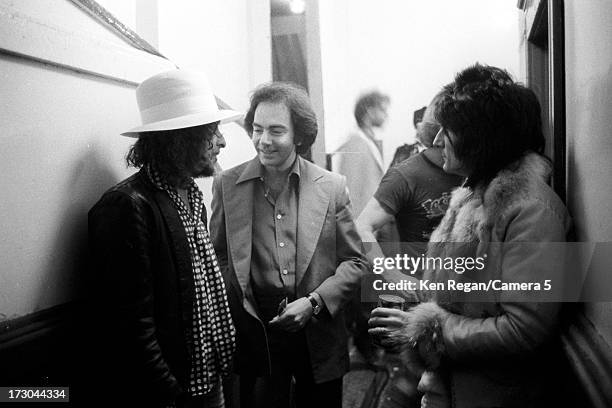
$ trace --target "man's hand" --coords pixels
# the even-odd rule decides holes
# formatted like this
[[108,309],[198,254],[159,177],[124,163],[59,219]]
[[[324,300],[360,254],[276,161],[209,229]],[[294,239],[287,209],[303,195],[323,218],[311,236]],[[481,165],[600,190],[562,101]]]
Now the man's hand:
[[302,297],[288,304],[284,310],[280,315],[275,317],[269,322],[270,328],[282,330],[290,332],[295,332],[303,328],[313,315],[313,308],[310,302],[306,297]]
[[368,322],[370,327],[368,333],[377,340],[384,347],[394,348],[403,346],[409,343],[412,332],[410,324],[410,316],[409,312],[405,312],[397,309],[383,308],[380,307],[373,310]]
[[428,367],[437,367],[445,350],[442,329],[451,314],[433,302],[426,302],[415,306],[406,312],[397,309],[377,308],[373,310],[369,322],[370,327],[369,334],[376,337],[382,346],[394,349],[400,349],[407,346],[418,347],[419,354]]

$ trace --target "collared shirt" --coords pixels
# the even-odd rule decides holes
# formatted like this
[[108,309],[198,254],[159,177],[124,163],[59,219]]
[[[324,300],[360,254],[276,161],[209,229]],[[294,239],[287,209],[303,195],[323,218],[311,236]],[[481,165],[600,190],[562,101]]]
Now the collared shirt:
[[276,199],[271,194],[265,180],[265,172],[261,163],[252,173],[247,175],[247,179],[254,179],[254,188],[251,269],[251,281],[254,294],[264,318],[270,318],[275,314],[279,301],[286,297],[291,301],[297,296],[295,288],[297,227],[300,169],[299,160],[296,159],[288,175],[287,180],[282,190]]
[[224,283],[212,244],[204,221],[205,211],[202,193],[192,179],[188,191],[188,198],[191,212],[178,195],[176,190],[152,167],[147,167],[147,174],[154,185],[168,194],[177,210],[186,234],[190,250],[195,292],[192,327],[186,328],[186,335],[193,339],[194,349],[191,360],[190,382],[188,389],[191,396],[199,396],[209,393],[219,382],[220,376],[230,372],[232,358],[235,346],[235,331],[231,317]]

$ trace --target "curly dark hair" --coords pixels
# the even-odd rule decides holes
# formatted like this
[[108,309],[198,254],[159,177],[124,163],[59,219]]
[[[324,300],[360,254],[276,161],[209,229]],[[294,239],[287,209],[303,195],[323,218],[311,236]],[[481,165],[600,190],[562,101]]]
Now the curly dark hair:
[[470,170],[467,185],[473,186],[481,182],[487,183],[502,169],[515,162],[527,152],[531,151],[542,154],[545,142],[542,130],[541,111],[540,105],[534,92],[519,83],[514,82],[507,72],[499,68],[476,64],[457,74],[454,82],[445,88],[444,95],[436,107],[435,117],[442,127],[450,130],[458,137],[454,145],[455,154]]
[[280,102],[284,103],[289,109],[295,137],[294,141],[297,153],[308,158],[310,149],[316,138],[318,131],[318,127],[316,115],[312,107],[307,93],[305,89],[295,84],[287,82],[271,82],[259,86],[253,93],[250,100],[250,106],[244,120],[245,128],[248,134],[252,137],[253,131],[253,124],[255,111],[258,105],[263,102],[279,103]]
[[363,125],[363,120],[368,109],[377,107],[381,107],[386,104],[390,103],[390,97],[380,91],[374,90],[375,91],[370,91],[359,96],[355,105],[354,110],[354,116],[357,123],[361,128]]
[[427,108],[427,106],[423,106],[423,107],[413,112],[413,125],[416,130],[417,125],[423,120],[423,118],[424,114]]
[[188,175],[190,170],[199,159],[204,142],[208,143],[207,148],[212,148],[213,137],[218,127],[219,121],[209,124],[186,128],[161,131],[141,132],[135,144],[131,146],[126,157],[127,165],[139,168],[149,165],[154,166],[158,172],[167,177],[182,178]]

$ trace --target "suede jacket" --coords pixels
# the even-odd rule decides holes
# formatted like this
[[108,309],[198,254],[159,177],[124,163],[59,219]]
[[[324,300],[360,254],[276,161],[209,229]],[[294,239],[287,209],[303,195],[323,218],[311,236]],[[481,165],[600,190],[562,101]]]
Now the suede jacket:
[[[429,257],[483,257],[486,268],[458,273],[454,270],[427,270],[423,278],[446,283],[450,279],[468,284],[496,280],[519,283],[541,282],[550,278],[553,285],[560,285],[563,278],[563,255],[559,253],[569,229],[570,221],[566,208],[547,183],[550,173],[550,164],[545,158],[531,152],[502,171],[487,185],[474,188],[459,187],[453,192],[449,208],[430,240],[428,253]],[[437,317],[441,323],[447,377],[454,407],[516,407],[542,406],[544,385],[554,370],[548,360],[557,332],[560,306],[559,299],[539,297],[545,292],[488,291],[479,292],[445,291],[429,294],[430,299],[441,307]]]
[[[303,297],[312,292],[318,292],[325,304],[325,311],[311,318],[304,328],[314,380],[318,383],[326,382],[341,377],[349,367],[347,340],[343,309],[358,288],[361,276],[367,272],[369,264],[362,254],[362,244],[353,222],[344,177],[324,170],[298,156],[300,175],[297,232],[296,274],[296,297]],[[257,220],[253,213],[254,184],[260,180],[246,177],[254,167],[261,166],[256,158],[234,168],[225,171],[214,179],[211,224],[212,239],[226,283],[232,316],[237,330],[237,350],[235,360],[235,368],[238,373],[262,376],[270,375],[269,350],[264,324],[258,313],[251,286],[251,272],[252,226]]]

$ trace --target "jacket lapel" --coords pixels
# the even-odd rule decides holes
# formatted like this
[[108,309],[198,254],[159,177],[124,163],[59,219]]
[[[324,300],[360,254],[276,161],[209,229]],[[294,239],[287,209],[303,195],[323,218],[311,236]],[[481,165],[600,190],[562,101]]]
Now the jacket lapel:
[[240,177],[235,181],[232,179],[223,180],[229,184],[223,186],[223,199],[226,204],[225,212],[227,233],[232,239],[230,246],[230,254],[236,276],[244,297],[247,292],[247,288],[250,278],[250,273],[252,242],[253,196],[254,184],[251,180],[243,180],[241,176],[249,172],[250,167],[256,164],[252,160],[245,168]]
[[329,200],[329,196],[324,188],[324,173],[317,171],[317,168],[305,160],[300,158],[301,171],[298,211],[297,233],[296,276],[296,287],[298,287],[309,265],[318,242],[328,209]]
[[192,322],[192,306],[191,302],[194,297],[194,279],[192,270],[190,250],[185,231],[176,209],[170,198],[164,191],[156,190],[154,194],[164,220],[170,235],[170,242],[176,260],[182,306],[181,308],[183,321],[187,323]]

